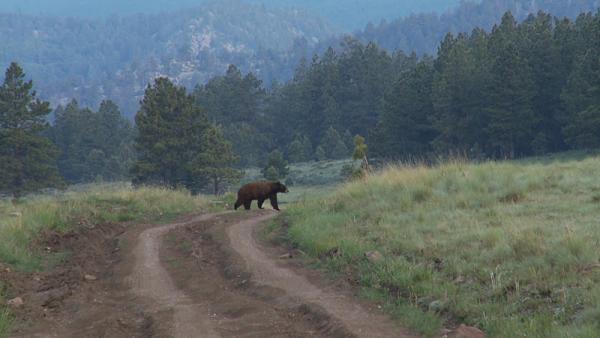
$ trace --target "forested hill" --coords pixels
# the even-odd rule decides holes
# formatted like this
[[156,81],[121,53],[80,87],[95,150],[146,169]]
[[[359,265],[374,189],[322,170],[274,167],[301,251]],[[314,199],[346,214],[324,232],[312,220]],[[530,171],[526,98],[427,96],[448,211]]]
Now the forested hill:
[[[336,26],[350,32],[364,27],[369,21],[378,22],[382,19],[393,19],[414,13],[427,12],[436,12],[441,13],[458,4],[460,0],[350,0],[243,0],[249,3],[262,4],[270,8],[297,8],[319,14]],[[175,10],[197,6],[210,0],[107,0],[100,1],[94,0],[1,0],[0,5],[0,12],[20,13],[34,15],[94,18],[101,18],[116,14],[124,16],[141,13],[151,14],[169,10]]]
[[524,20],[528,15],[543,11],[558,17],[568,17],[573,19],[582,12],[594,11],[600,7],[600,0],[484,0],[482,1],[465,1],[455,8],[440,15],[433,13],[418,14],[388,22],[384,21],[376,25],[371,23],[362,31],[355,34],[357,38],[364,42],[374,41],[383,48],[390,51],[401,50],[410,52],[414,51],[421,55],[424,54],[435,55],[440,42],[448,32],[456,33],[469,32],[477,27],[489,30],[495,24],[499,24],[502,14],[510,10],[518,21]]
[[252,70],[262,79],[289,77],[299,56],[292,55],[290,50],[306,51],[320,41],[333,35],[333,29],[320,19],[297,10],[276,10],[235,0],[221,0],[203,4],[195,9],[163,14],[116,17],[100,20],[51,17],[36,17],[14,14],[0,14],[0,65],[3,69],[12,61],[18,61],[36,81],[39,93],[54,104],[67,103],[74,97],[84,106],[97,107],[103,99],[113,99],[130,117],[138,108],[140,98],[146,85],[157,76],[166,75],[183,85],[192,86],[226,70],[229,64],[235,64],[244,70]]
[[[220,0],[206,2],[196,9],[154,15],[114,16],[104,19],[83,19],[52,17],[38,17],[16,14],[0,14],[0,67],[5,69],[11,61],[18,61],[35,81],[41,97],[50,101],[54,106],[67,103],[74,98],[83,106],[98,108],[103,99],[110,99],[116,102],[124,113],[130,117],[137,111],[145,87],[156,77],[164,75],[189,88],[206,83],[211,77],[224,73],[232,63],[244,73],[250,71],[268,87],[276,80],[281,83],[291,79],[295,68],[303,57],[310,60],[313,54],[321,54],[330,46],[339,46],[341,33],[326,22],[312,14],[293,9],[276,9],[272,0],[263,5],[257,1]],[[435,54],[438,45],[447,32],[471,31],[475,27],[489,28],[499,21],[504,10],[511,10],[519,22],[529,13],[543,10],[557,17],[574,17],[577,13],[597,8],[600,0],[484,0],[480,2],[462,2],[459,7],[440,16],[433,14],[422,14],[377,25],[370,25],[355,35],[362,42],[374,41],[388,51],[402,50],[411,52]],[[343,9],[359,8],[364,0],[357,0]],[[426,3],[444,5],[443,1],[430,0]],[[292,3],[286,0],[280,4],[285,7]]]

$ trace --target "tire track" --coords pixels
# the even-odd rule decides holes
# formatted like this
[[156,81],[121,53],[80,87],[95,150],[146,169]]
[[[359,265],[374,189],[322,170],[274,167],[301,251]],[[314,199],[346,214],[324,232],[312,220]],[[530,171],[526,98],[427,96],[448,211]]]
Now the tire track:
[[332,290],[324,290],[312,284],[304,277],[287,268],[278,266],[275,260],[267,256],[260,248],[253,234],[256,227],[261,223],[274,218],[276,214],[270,214],[249,219],[233,225],[226,230],[232,247],[245,260],[247,267],[252,274],[255,282],[261,284],[280,289],[284,291],[289,295],[302,301],[319,305],[333,317],[338,320],[351,332],[358,337],[378,338],[401,337],[416,337],[397,325],[386,316],[367,311],[358,304],[347,297],[339,294]]
[[173,313],[173,337],[195,337],[218,338],[210,319],[208,305],[195,303],[182,291],[176,287],[171,277],[161,264],[159,256],[160,248],[164,235],[168,232],[177,228],[200,222],[207,221],[216,216],[211,214],[196,217],[187,222],[166,225],[146,230],[140,234],[133,252],[135,261],[132,273],[128,281],[134,293],[139,296],[152,300],[154,304],[153,310],[157,312],[172,309]]

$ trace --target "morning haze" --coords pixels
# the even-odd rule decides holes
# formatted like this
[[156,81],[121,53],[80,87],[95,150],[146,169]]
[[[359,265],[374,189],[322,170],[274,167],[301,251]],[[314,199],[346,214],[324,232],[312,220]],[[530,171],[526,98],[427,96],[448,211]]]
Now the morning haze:
[[600,323],[600,0],[483,0],[479,1],[309,0],[128,1],[0,0],[0,69],[7,69],[0,83],[0,337],[378,337],[539,337],[599,337]]
[[[293,7],[311,11],[319,14],[340,28],[346,30],[352,30],[361,28],[369,22],[377,23],[383,19],[392,19],[413,13],[433,11],[442,12],[457,4],[460,0],[382,0],[376,1],[360,0],[241,0],[271,7]],[[34,15],[70,16],[91,18],[104,17],[111,15],[128,15],[138,13],[153,13],[166,12],[193,7],[212,0],[107,0],[103,1],[91,0],[2,0],[0,4],[0,12],[15,12]]]

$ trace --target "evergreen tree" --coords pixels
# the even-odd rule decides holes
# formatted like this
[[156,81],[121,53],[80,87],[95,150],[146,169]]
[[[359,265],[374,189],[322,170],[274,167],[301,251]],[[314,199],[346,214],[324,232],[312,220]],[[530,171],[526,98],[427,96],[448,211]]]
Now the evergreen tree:
[[277,169],[275,167],[271,166],[270,166],[263,171],[263,174],[264,178],[270,181],[277,181],[281,178],[279,173]]
[[189,170],[194,176],[203,177],[208,177],[212,183],[213,193],[216,195],[220,193],[223,185],[241,179],[241,172],[232,167],[239,159],[233,154],[231,143],[226,140],[221,129],[216,126],[210,126],[205,132],[202,141],[204,148],[203,152],[198,155],[190,164]]
[[570,75],[568,84],[565,88],[562,97],[565,106],[569,117],[564,126],[564,133],[568,144],[575,148],[591,148],[600,147],[600,65],[598,59],[600,48],[597,50],[590,49],[582,55],[577,58],[572,74]]
[[25,75],[21,67],[13,62],[6,71],[4,81],[0,89],[0,191],[10,193],[14,198],[18,198],[27,193],[50,187],[60,187],[62,183],[56,164],[58,153],[57,149],[48,138],[41,135],[49,126],[46,120],[51,110],[48,102],[40,101],[36,96],[32,81],[25,81]]
[[269,137],[265,137],[265,120],[261,119],[263,107],[267,98],[262,83],[254,74],[250,73],[243,75],[236,66],[230,65],[225,75],[214,77],[206,85],[195,87],[194,96],[197,104],[205,110],[211,122],[221,125],[228,140],[232,142],[234,152],[242,155],[240,165],[257,165],[264,159],[262,155],[269,146]]
[[55,112],[56,118],[49,135],[61,150],[58,164],[61,175],[67,180],[72,183],[91,182],[96,180],[111,181],[122,180],[128,178],[128,173],[133,160],[133,151],[132,147],[133,129],[130,122],[122,116],[118,106],[110,101],[103,101],[97,113],[85,108],[80,108],[78,102],[73,100],[65,107],[59,106]]
[[305,152],[305,148],[300,137],[296,137],[292,143],[288,146],[288,157],[291,162],[292,163],[306,162],[308,159]]
[[315,156],[317,160],[318,161],[324,161],[328,159],[327,155],[325,151],[322,146],[318,145],[315,152]]
[[348,129],[346,129],[342,137],[345,144],[348,149],[352,149],[354,146],[354,138],[351,133]]
[[395,158],[410,155],[423,155],[430,150],[429,146],[436,135],[435,131],[430,122],[431,114],[433,107],[431,100],[432,92],[431,87],[433,79],[433,68],[428,62],[421,62],[415,69],[403,74],[385,97],[384,111],[381,120],[381,124],[378,130],[381,134],[378,139],[384,141],[377,145],[379,155]]
[[204,175],[199,175],[192,166],[197,155],[207,151],[204,142],[206,132],[210,125],[206,116],[200,108],[196,105],[192,96],[187,94],[184,87],[177,87],[168,78],[157,78],[153,85],[147,87],[139,112],[135,115],[138,132],[135,142],[135,148],[137,152],[137,159],[132,170],[134,184],[163,184],[170,187],[185,186],[194,193],[198,192],[208,183],[210,178]]
[[305,134],[302,138],[302,145],[303,147],[306,160],[309,161],[312,159],[313,159],[314,152],[313,151],[313,146],[311,141]]
[[85,159],[90,155],[94,149],[93,144],[92,129],[96,127],[92,114],[94,114],[88,109],[81,109],[77,101],[73,100],[64,107],[60,106],[55,111],[55,120],[54,125],[51,130],[51,137],[53,141],[61,150],[61,154],[58,160],[58,166],[61,174],[69,183],[79,183],[93,180],[94,176],[89,164]]
[[267,179],[272,180],[277,180],[284,179],[289,173],[289,169],[288,162],[284,159],[282,151],[275,150],[270,153],[267,163],[262,171],[263,176]]
[[487,36],[483,31],[475,30],[470,38],[462,33],[455,38],[451,33],[447,35],[439,50],[439,55],[434,64],[435,71],[432,86],[432,98],[433,110],[430,118],[437,134],[436,138],[432,143],[435,149],[442,153],[456,151],[464,153],[468,153],[474,145],[485,143],[487,138],[484,132],[488,122],[488,117],[485,111],[488,99],[485,90],[489,84],[489,63],[487,53]]
[[320,144],[321,148],[325,151],[326,157],[329,159],[340,159],[349,156],[349,151],[347,147],[339,133],[331,126],[326,132]]
[[97,142],[97,146],[105,155],[104,161],[100,175],[104,180],[113,181],[125,179],[129,177],[129,173],[134,160],[133,140],[134,134],[134,130],[131,122],[123,116],[118,106],[113,101],[107,100],[102,102],[96,116],[98,123],[96,129],[95,138]]
[[533,97],[535,93],[531,70],[518,48],[517,43],[518,34],[516,21],[509,11],[504,16],[500,25],[494,28],[490,38],[490,55],[494,56],[491,67],[492,77],[488,93],[489,105],[486,111],[489,115],[490,120],[487,131],[493,156],[504,157],[513,158],[518,155],[526,155],[531,152],[532,132],[539,122],[533,110]]
[[539,12],[537,16],[530,15],[528,19],[519,27],[521,47],[519,47],[531,70],[531,75],[534,85],[534,93],[532,99],[532,107],[538,123],[532,132],[535,136],[532,145],[532,149],[535,153],[542,154],[553,151],[564,149],[560,127],[560,123],[557,118],[562,115],[560,97],[561,91],[565,84],[566,78],[561,74],[560,51],[554,40],[553,23],[551,15]]

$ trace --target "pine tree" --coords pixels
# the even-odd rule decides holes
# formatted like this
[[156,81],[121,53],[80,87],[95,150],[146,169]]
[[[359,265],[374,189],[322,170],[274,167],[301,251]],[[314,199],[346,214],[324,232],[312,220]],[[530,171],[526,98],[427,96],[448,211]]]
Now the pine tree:
[[436,135],[435,131],[430,121],[433,108],[431,100],[432,91],[431,87],[433,79],[433,68],[426,62],[421,62],[416,68],[403,74],[399,80],[385,96],[384,111],[381,118],[380,138],[384,143],[376,145],[381,148],[379,154],[391,158],[397,158],[412,155],[423,155],[430,150],[429,146]]
[[292,163],[296,163],[308,161],[305,153],[304,146],[302,142],[300,137],[296,137],[292,143],[288,146],[288,152],[287,150],[288,157],[291,162]]
[[489,115],[490,120],[487,131],[494,156],[513,158],[531,153],[531,134],[538,122],[533,109],[533,98],[535,91],[531,70],[518,48],[517,43],[518,34],[514,17],[509,12],[503,16],[501,25],[493,30],[490,40],[490,55],[495,56],[491,66],[492,78],[489,89],[489,106],[486,111]]
[[560,93],[565,84],[566,77],[561,78],[560,50],[554,40],[552,16],[541,12],[536,16],[531,15],[519,28],[520,35],[521,53],[531,69],[531,74],[534,85],[534,93],[532,99],[532,107],[538,123],[533,132],[535,136],[532,146],[534,153],[541,154],[560,150],[564,148],[561,135],[560,124],[557,118],[562,114],[561,110]]
[[94,176],[91,173],[91,169],[85,158],[89,156],[93,149],[92,132],[96,125],[92,118],[92,112],[88,109],[81,109],[77,101],[73,100],[64,107],[60,106],[56,109],[55,114],[56,118],[53,126],[51,130],[51,137],[53,141],[60,149],[61,154],[58,160],[58,165],[61,175],[70,183],[80,183],[93,180]]
[[349,156],[349,151],[344,142],[338,131],[331,126],[326,132],[322,140],[321,141],[320,145],[325,152],[328,159],[340,159]]
[[112,181],[120,180],[128,178],[129,171],[133,163],[133,144],[134,130],[130,121],[123,116],[119,108],[114,102],[108,100],[102,102],[96,116],[98,123],[95,129],[95,138],[97,146],[105,155],[105,159],[102,165],[101,177],[105,180]]
[[206,148],[203,143],[205,133],[210,125],[206,116],[200,108],[196,105],[192,96],[187,94],[184,87],[177,87],[168,78],[158,78],[152,86],[148,86],[136,117],[138,132],[135,142],[135,148],[137,152],[137,159],[132,170],[134,184],[162,184],[172,187],[185,186],[194,193],[198,192],[210,181],[208,176],[195,175],[191,167],[196,156],[204,152]]
[[324,161],[328,159],[327,155],[325,151],[322,146],[318,145],[315,151],[315,156],[318,162],[319,161]]
[[189,170],[194,176],[203,177],[208,177],[212,183],[214,195],[219,194],[223,184],[229,183],[241,179],[241,172],[232,167],[239,159],[233,154],[231,143],[226,140],[221,129],[216,126],[210,126],[205,132],[202,141],[204,148],[203,152],[198,155],[190,164]]
[[269,154],[268,160],[262,171],[264,177],[270,180],[277,180],[284,179],[289,173],[289,168],[288,161],[285,160],[282,152],[278,150],[275,150]]
[[[598,59],[600,48],[596,50],[590,48],[581,55],[577,57],[573,71],[569,78],[568,84],[565,88],[562,97],[568,115],[568,119],[564,126],[564,132],[566,140],[573,148],[583,149],[600,147],[600,65]],[[598,36],[600,37],[600,27]]]
[[32,81],[25,81],[25,75],[21,67],[15,63],[11,63],[5,74],[5,79],[0,89],[0,191],[9,193],[15,198],[19,198],[26,193],[34,192],[44,188],[63,186],[62,180],[59,175],[56,163],[58,152],[56,147],[48,138],[41,135],[49,126],[46,119],[51,110],[48,102],[40,101],[36,96],[36,92],[32,90],[33,86]]
[[486,142],[484,130],[489,120],[485,112],[487,101],[485,90],[489,82],[489,67],[487,57],[487,36],[483,31],[475,30],[470,38],[463,34],[459,34],[456,38],[451,34],[447,35],[439,50],[439,55],[434,63],[435,73],[432,85],[432,97],[433,111],[430,119],[438,136],[432,143],[435,150],[442,153],[455,151],[468,153],[474,145]]
[[232,142],[234,152],[242,155],[240,165],[258,165],[264,159],[263,155],[269,147],[269,137],[265,137],[267,128],[265,120],[262,115],[267,95],[262,83],[253,73],[244,74],[234,65],[230,65],[225,74],[212,79],[205,85],[196,87],[193,94],[198,105],[204,109],[211,122],[221,125],[228,140]]
[[122,115],[118,107],[112,101],[105,101],[101,103],[99,111],[96,113],[87,108],[80,108],[78,102],[73,100],[65,107],[59,106],[55,112],[56,119],[50,131],[51,138],[61,150],[58,164],[61,175],[71,183],[91,182],[96,180],[113,181],[126,179],[133,160],[133,151],[132,147],[133,129],[130,122]]

